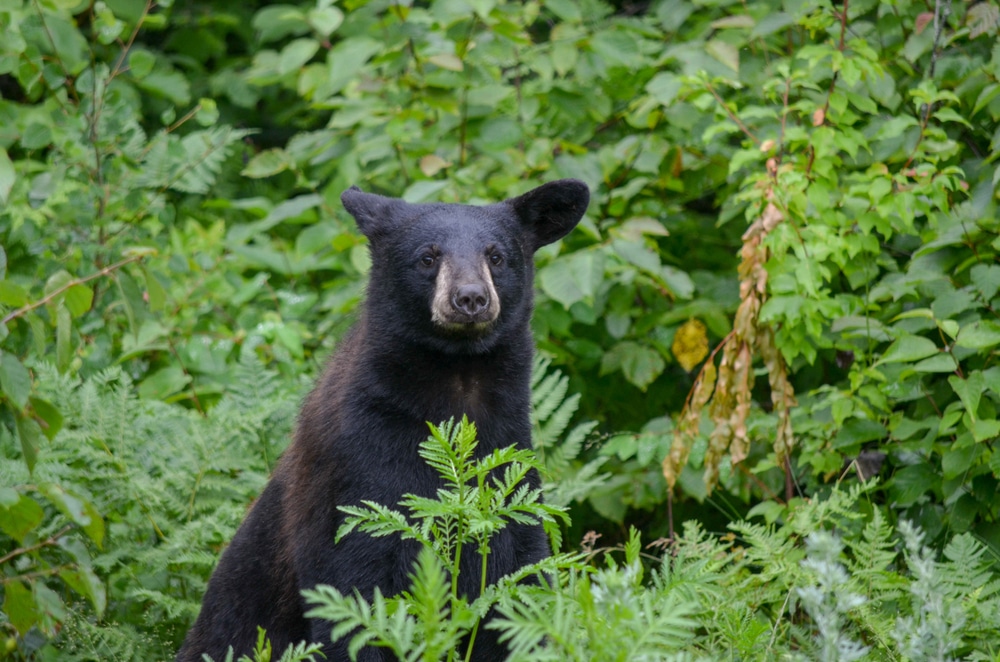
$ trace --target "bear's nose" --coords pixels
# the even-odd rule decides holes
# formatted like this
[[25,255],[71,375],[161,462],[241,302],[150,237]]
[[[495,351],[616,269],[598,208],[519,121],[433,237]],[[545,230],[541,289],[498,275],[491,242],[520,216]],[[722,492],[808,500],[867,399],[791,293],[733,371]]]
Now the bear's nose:
[[489,295],[485,286],[481,284],[476,283],[474,284],[465,284],[458,287],[452,297],[452,305],[455,310],[471,317],[478,315],[486,309],[489,303]]

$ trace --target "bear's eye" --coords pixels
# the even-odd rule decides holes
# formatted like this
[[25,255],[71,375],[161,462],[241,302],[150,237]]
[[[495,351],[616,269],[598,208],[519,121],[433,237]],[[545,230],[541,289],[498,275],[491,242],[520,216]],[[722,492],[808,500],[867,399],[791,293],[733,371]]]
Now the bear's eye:
[[436,257],[432,254],[428,253],[423,255],[420,259],[421,264],[427,267],[433,267],[436,261]]
[[489,256],[490,262],[495,266],[499,266],[503,261],[503,256],[498,252],[492,252]]

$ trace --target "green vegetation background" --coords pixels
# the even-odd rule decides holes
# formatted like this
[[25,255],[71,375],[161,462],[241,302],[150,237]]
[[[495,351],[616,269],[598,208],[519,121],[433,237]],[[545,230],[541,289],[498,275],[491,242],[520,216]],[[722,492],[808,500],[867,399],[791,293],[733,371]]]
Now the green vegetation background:
[[[117,0],[0,0],[0,581],[0,659],[167,660],[193,618],[211,568],[287,442],[299,399],[351,320],[364,288],[368,250],[337,197],[349,185],[413,200],[495,202],[557,177],[582,178],[593,190],[591,209],[575,233],[539,254],[534,334],[545,361],[536,370],[536,438],[550,472],[550,501],[570,508],[563,548],[596,555],[625,546],[633,525],[647,542],[670,538],[691,518],[713,535],[684,543],[726,557],[727,573],[694,574],[705,592],[673,598],[702,620],[671,624],[695,637],[668,639],[678,652],[730,651],[742,660],[840,650],[801,595],[821,567],[845,567],[870,602],[818,601],[873,659],[924,659],[903,644],[895,617],[943,621],[944,655],[996,660],[1000,492],[1000,221],[997,216],[1000,142],[1000,10],[991,2],[672,1],[466,0],[272,3]],[[934,581],[934,557],[961,575],[948,587],[914,592],[924,551]],[[646,601],[663,597],[634,573],[625,583]],[[898,542],[906,521],[918,527],[928,548]],[[844,497],[843,517],[827,517],[819,504]],[[926,606],[936,591],[964,609]],[[804,541],[816,531],[836,532],[808,548]],[[745,583],[771,578],[770,592]]]

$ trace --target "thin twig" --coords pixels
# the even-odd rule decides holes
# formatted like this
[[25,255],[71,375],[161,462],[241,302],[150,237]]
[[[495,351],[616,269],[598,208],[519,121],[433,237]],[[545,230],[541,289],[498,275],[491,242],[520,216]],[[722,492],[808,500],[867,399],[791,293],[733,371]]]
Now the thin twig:
[[728,107],[725,102],[710,83],[705,83],[708,90],[723,108],[729,117],[740,129],[743,133],[753,141],[755,145],[760,145],[760,141],[732,111]]
[[0,324],[5,324],[46,304],[73,287],[107,275],[115,271],[128,264],[141,260],[145,256],[141,255],[135,255],[108,266],[94,273],[82,278],[75,279],[58,288],[41,299],[33,303],[28,304],[10,313],[1,320]]
[[49,546],[54,546],[60,538],[70,531],[76,525],[72,524],[68,524],[47,539],[30,546],[22,548],[17,548],[0,558],[0,566],[18,556],[30,553]]

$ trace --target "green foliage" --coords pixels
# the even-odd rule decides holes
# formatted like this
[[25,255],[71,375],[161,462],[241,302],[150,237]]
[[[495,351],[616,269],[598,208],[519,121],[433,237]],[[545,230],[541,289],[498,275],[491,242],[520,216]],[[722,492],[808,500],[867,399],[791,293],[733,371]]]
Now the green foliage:
[[[673,530],[667,511],[719,528],[749,511],[766,514],[773,528],[740,525],[746,560],[777,592],[717,560],[738,554],[706,538],[677,544],[673,567],[692,567],[676,606],[701,623],[677,654],[724,650],[740,657],[857,655],[859,642],[871,657],[997,656],[987,645],[996,610],[988,563],[1000,549],[1000,436],[998,154],[1000,150],[1000,16],[989,2],[753,2],[656,0],[646,6],[590,0],[384,2],[311,0],[283,4],[7,1],[0,3],[0,572],[4,594],[0,628],[14,659],[147,659],[168,657],[196,608],[212,565],[283,448],[299,392],[351,319],[369,263],[365,245],[337,200],[349,184],[414,200],[495,201],[562,175],[582,178],[593,190],[593,204],[577,232],[539,253],[534,337],[548,358],[534,374],[535,435],[550,504],[570,507],[576,531],[600,530],[613,545],[633,523],[651,538]],[[668,455],[678,413],[696,381],[676,330],[703,321],[710,347],[734,335],[771,353],[741,367],[744,382],[727,382],[718,413],[681,421],[690,442],[669,508],[661,461]],[[626,563],[599,577],[581,569],[560,600],[570,614],[598,615],[594,586],[634,597],[636,609],[605,616],[625,633],[656,627],[662,593],[645,612],[643,591]],[[833,513],[802,525],[797,493],[826,505],[833,483],[882,477],[863,502],[867,524]],[[951,553],[983,574],[955,601]],[[905,520],[919,525],[925,539],[900,556],[894,533]],[[757,240],[758,271],[737,272],[737,254]],[[596,645],[595,631],[571,631],[574,650]],[[837,518],[836,538],[807,537],[830,522]],[[733,600],[734,585],[757,600]]]
[[[565,515],[559,508],[541,502],[541,492],[522,483],[529,469],[537,468],[532,452],[511,446],[496,450],[479,460],[473,459],[477,443],[475,425],[464,418],[459,422],[450,421],[439,426],[430,425],[431,436],[420,444],[419,453],[426,463],[437,471],[442,483],[434,499],[406,494],[398,511],[379,503],[365,502],[363,507],[342,506],[338,509],[348,515],[336,535],[338,541],[356,529],[376,537],[395,535],[419,542],[422,550],[411,576],[412,590],[399,596],[383,596],[377,587],[370,602],[358,592],[346,596],[330,585],[302,592],[315,605],[307,615],[334,621],[333,640],[351,636],[349,650],[353,660],[365,645],[389,648],[397,658],[408,660],[471,659],[480,620],[494,604],[509,597],[518,580],[560,563],[558,558],[542,562],[539,567],[526,567],[497,587],[487,587],[485,578],[492,537],[509,524],[541,524],[558,536],[558,529],[553,527],[557,517]],[[462,552],[473,544],[480,556],[480,596],[471,602],[458,591]],[[458,650],[465,636],[470,636],[467,652]]]
[[[73,660],[145,660],[170,658],[197,610],[218,550],[230,540],[246,509],[265,484],[270,468],[286,442],[301,391],[263,366],[252,351],[246,351],[235,369],[233,387],[206,416],[175,405],[141,399],[133,382],[120,368],[111,368],[85,380],[60,375],[53,367],[38,365],[35,390],[66,414],[66,423],[29,474],[23,462],[0,464],[0,483],[16,487],[3,489],[2,548],[13,550],[3,557],[4,607],[2,623],[19,634],[18,647],[25,656],[40,646],[39,655],[61,654]],[[1,451],[6,458],[14,453],[9,437]]]
[[[343,510],[351,516],[339,535],[358,529],[374,535],[396,535],[419,541],[422,549],[411,574],[411,589],[398,596],[384,596],[376,589],[371,601],[324,585],[303,593],[316,605],[310,615],[333,621],[332,638],[349,637],[352,660],[365,644],[388,648],[402,660],[438,660],[462,657],[461,643],[493,604],[499,616],[488,624],[511,649],[511,660],[550,660],[716,659],[722,653],[748,660],[793,659],[851,660],[906,659],[944,660],[957,653],[968,659],[992,659],[1000,616],[1000,577],[984,546],[965,533],[954,538],[941,556],[921,544],[921,533],[905,522],[895,531],[876,509],[865,515],[873,485],[833,491],[828,499],[760,510],[786,520],[781,528],[744,522],[732,525],[741,538],[739,545],[707,535],[697,524],[690,524],[662,558],[642,554],[639,533],[633,528],[624,547],[600,552],[605,567],[569,557],[552,559],[507,577],[470,605],[455,592],[461,543],[489,540],[477,534],[469,503],[485,504],[478,516],[494,523],[508,517],[506,477],[472,487],[467,480],[496,463],[471,460],[475,426],[464,423],[436,428],[422,447],[425,460],[437,469],[446,485],[434,500],[406,497],[398,510],[377,504]],[[538,584],[518,584],[519,580],[542,570]]]

